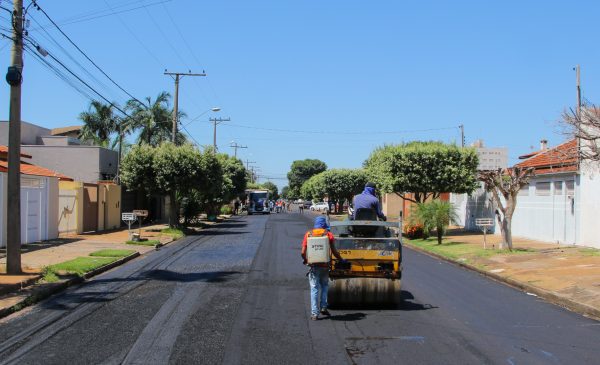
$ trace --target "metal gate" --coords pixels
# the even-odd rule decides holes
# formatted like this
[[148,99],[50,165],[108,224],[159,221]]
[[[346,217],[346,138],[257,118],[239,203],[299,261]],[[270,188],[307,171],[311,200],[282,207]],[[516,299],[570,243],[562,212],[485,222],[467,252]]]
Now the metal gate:
[[97,231],[98,217],[98,186],[94,184],[84,184],[83,195],[83,232]]
[[21,177],[21,243],[28,243],[45,240],[47,239],[47,213],[47,204],[48,196],[47,187],[48,185],[46,179],[40,178],[31,178]]

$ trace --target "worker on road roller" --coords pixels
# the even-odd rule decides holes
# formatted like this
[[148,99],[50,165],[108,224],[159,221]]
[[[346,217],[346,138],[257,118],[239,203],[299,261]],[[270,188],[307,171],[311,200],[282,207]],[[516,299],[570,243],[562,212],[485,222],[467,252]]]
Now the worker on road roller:
[[364,191],[360,194],[356,195],[353,199],[353,209],[352,220],[358,220],[362,217],[357,217],[357,213],[359,210],[373,212],[376,214],[376,217],[367,217],[371,220],[377,220],[378,217],[381,220],[386,221],[386,217],[383,213],[378,199],[375,191],[376,187],[374,183],[368,182],[365,186]]
[[309,279],[311,300],[311,320],[319,320],[319,314],[329,316],[327,299],[328,295],[330,260],[330,252],[339,260],[343,262],[344,260],[336,249],[334,243],[334,237],[330,231],[325,216],[320,216],[315,219],[314,228],[305,234],[302,244],[302,253],[303,263],[310,266],[310,270],[307,275]]

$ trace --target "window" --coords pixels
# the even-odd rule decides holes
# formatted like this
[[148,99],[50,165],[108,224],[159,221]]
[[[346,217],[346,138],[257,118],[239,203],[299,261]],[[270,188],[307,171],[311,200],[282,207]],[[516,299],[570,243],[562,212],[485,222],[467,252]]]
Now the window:
[[566,190],[566,194],[572,196],[574,195],[575,191],[575,185],[573,180],[568,180],[570,181],[565,181]]
[[536,190],[535,195],[540,196],[546,196],[550,195],[550,182],[540,182],[536,183]]
[[563,195],[563,182],[561,181],[554,181],[553,186],[554,184],[554,195]]

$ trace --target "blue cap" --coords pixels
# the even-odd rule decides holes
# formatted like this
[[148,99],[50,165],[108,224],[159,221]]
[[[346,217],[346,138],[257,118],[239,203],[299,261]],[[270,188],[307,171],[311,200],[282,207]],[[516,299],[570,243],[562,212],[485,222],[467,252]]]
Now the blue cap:
[[329,228],[327,224],[326,218],[322,216],[319,216],[315,219],[314,228],[320,228],[327,229]]

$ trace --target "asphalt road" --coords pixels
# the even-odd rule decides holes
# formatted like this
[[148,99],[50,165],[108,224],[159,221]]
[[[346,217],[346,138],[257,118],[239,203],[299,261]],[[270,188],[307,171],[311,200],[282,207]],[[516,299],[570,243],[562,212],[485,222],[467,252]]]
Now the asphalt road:
[[269,216],[238,217],[195,236],[186,238],[55,296],[0,323],[0,363],[37,364],[219,364],[398,364],[600,364],[600,324],[463,269],[406,249],[404,253],[403,305],[398,308],[355,308],[333,311],[330,318],[310,322],[308,283],[300,257],[300,239],[310,224],[309,215],[278,214]]

